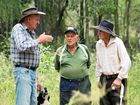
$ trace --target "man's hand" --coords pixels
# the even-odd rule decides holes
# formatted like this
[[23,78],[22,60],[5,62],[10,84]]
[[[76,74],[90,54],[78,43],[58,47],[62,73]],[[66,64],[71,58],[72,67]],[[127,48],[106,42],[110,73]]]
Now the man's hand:
[[45,33],[42,34],[35,40],[39,43],[43,43],[52,42],[53,38],[51,35],[45,35]]
[[118,78],[116,78],[112,84],[112,89],[114,90],[121,87],[122,80]]
[[37,84],[37,91],[40,92],[41,92],[42,88],[41,84]]
[[37,83],[37,92],[41,92],[42,88],[41,84],[39,80],[39,79],[38,75],[36,79]]

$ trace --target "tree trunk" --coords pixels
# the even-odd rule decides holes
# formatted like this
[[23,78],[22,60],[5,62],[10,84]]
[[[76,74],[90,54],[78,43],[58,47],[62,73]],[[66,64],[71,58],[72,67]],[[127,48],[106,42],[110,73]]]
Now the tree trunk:
[[[35,7],[39,10],[41,11],[41,1],[43,0],[34,0],[35,4]],[[41,30],[43,29],[42,25],[42,21],[43,21],[41,18],[40,23],[37,28],[36,30],[38,34],[39,33],[45,30]],[[42,19],[42,16],[41,17]]]
[[2,34],[2,21],[0,19],[0,34]]
[[140,51],[140,36],[139,38],[140,29],[138,27],[136,30],[135,37],[135,41],[136,39],[135,44],[134,46],[136,51],[137,50]]
[[[97,0],[93,0],[93,14],[94,22],[94,26],[98,25],[96,13],[96,8]],[[95,31],[94,29],[94,34],[96,42],[98,40],[97,33],[96,29]]]
[[80,11],[79,9],[80,13],[80,19],[79,17],[80,21],[80,34],[79,32],[80,36],[80,43],[85,43],[84,38],[84,18],[83,5],[83,0],[80,0]]
[[130,12],[131,0],[126,0],[126,17],[125,15],[126,19],[126,35],[125,44],[128,49],[130,47],[129,42],[129,31],[130,19],[129,21],[130,16]]
[[114,0],[114,4],[115,8],[114,14],[115,26],[115,31],[118,36],[119,34],[119,21],[118,8],[118,0]]
[[89,37],[89,17],[88,4],[88,0],[85,0],[85,10],[86,20],[86,24],[85,37],[87,47],[90,48]]
[[130,15],[130,10],[131,0],[127,0],[127,5],[126,18],[126,27],[127,25],[126,32],[126,38],[129,42],[129,31],[130,19],[129,21]]
[[61,24],[62,19],[64,15],[64,13],[66,9],[66,7],[67,7],[69,2],[67,1],[69,0],[65,0],[65,4],[60,11],[59,14],[58,20],[56,22],[55,29],[53,30],[55,30],[53,34],[54,37],[57,36],[59,29],[59,28]]

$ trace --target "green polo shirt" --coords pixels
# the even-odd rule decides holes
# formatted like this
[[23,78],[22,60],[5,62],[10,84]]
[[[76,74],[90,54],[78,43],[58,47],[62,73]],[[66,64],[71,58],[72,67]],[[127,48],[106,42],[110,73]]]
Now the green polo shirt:
[[[79,43],[77,46],[76,52],[72,55],[67,49],[67,46],[65,49],[62,55],[62,58],[60,62],[60,56],[62,52],[62,50],[64,47],[65,46],[61,46],[61,47],[57,49],[56,53],[55,62],[55,68],[59,73],[60,71],[60,75],[65,78],[68,79],[77,79],[82,78],[88,75],[89,71],[88,69],[89,69],[91,63],[90,60],[90,56],[89,51],[87,47],[85,45],[81,44],[84,48],[88,56],[88,58],[85,54],[79,46],[78,47]],[[60,63],[61,61],[61,65]]]

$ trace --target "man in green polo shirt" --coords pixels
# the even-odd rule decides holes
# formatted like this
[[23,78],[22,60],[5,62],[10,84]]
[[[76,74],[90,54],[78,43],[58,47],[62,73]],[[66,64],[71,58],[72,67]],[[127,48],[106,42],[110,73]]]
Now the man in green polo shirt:
[[[56,53],[55,62],[55,69],[59,72],[61,77],[60,84],[60,105],[65,105],[70,102],[69,101],[72,96],[72,91],[74,90],[79,91],[85,94],[87,94],[90,92],[91,88],[91,86],[89,78],[89,68],[91,64],[90,60],[90,56],[89,51],[87,47],[87,46],[78,43],[79,38],[78,33],[76,28],[72,27],[68,27],[64,34],[65,34],[65,36],[66,44],[57,49]],[[83,105],[89,105],[87,103]]]

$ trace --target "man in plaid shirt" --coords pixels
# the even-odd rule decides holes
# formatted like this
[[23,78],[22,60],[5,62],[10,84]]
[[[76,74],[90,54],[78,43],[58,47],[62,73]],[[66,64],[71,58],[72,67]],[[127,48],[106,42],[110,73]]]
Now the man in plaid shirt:
[[45,35],[45,33],[41,34],[36,40],[35,36],[35,32],[34,31],[39,23],[40,19],[40,15],[45,15],[45,13],[37,10],[36,8],[28,8],[22,12],[22,16],[20,21],[13,27],[11,34],[11,56],[14,67],[14,74],[16,82],[16,105],[37,105],[36,90],[37,92],[37,74],[36,70],[39,65],[40,56],[39,45],[39,44],[43,43],[50,42],[54,39],[53,38],[51,35]]

